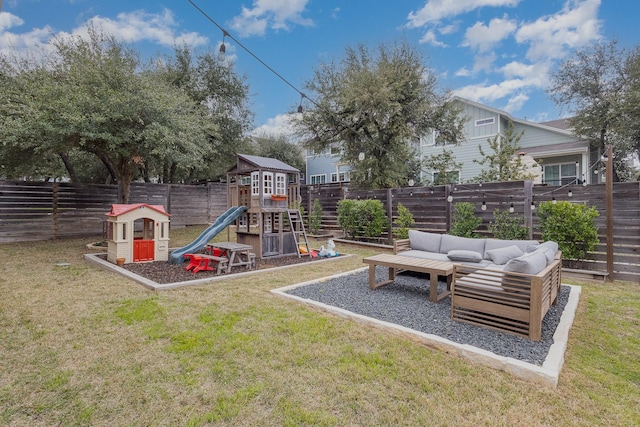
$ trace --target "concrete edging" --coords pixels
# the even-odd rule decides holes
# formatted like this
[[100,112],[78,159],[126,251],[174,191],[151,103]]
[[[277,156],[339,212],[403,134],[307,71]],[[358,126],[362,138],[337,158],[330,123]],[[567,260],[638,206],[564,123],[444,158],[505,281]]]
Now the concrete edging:
[[565,285],[570,287],[570,296],[553,337],[554,341],[542,366],[536,365],[512,358],[497,355],[491,352],[466,344],[460,344],[438,336],[417,331],[406,327],[365,316],[319,302],[285,293],[288,290],[344,276],[367,271],[367,267],[271,290],[274,294],[322,309],[337,316],[387,330],[423,344],[429,347],[462,357],[480,365],[507,372],[518,378],[547,386],[557,387],[560,372],[564,362],[564,354],[567,348],[569,332],[574,320],[582,287],[571,285]]

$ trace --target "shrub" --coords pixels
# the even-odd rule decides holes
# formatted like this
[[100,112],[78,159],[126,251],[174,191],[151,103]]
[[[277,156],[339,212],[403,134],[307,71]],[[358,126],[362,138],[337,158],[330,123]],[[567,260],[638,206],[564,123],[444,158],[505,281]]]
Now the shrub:
[[529,229],[523,225],[524,221],[524,217],[517,214],[513,215],[506,211],[501,211],[497,208],[494,212],[494,220],[488,225],[488,229],[494,238],[510,240],[524,240],[529,238]]
[[449,232],[451,235],[465,237],[478,237],[474,232],[482,222],[481,218],[475,216],[475,206],[473,203],[465,202],[459,202],[454,205],[454,210],[451,228]]
[[342,200],[338,202],[338,207],[337,211],[339,224],[348,238],[355,239],[359,237],[379,237],[384,229],[388,220],[384,210],[384,206],[380,200]]
[[540,228],[543,240],[552,240],[557,242],[564,258],[572,260],[584,260],[588,251],[594,250],[599,241],[595,224],[595,218],[599,216],[597,209],[581,204],[574,204],[567,201],[558,201],[557,203],[549,202],[542,202],[537,210],[537,214],[540,220]]
[[319,229],[320,230],[322,218],[322,208],[319,200],[314,198],[312,209],[309,215],[309,229],[312,234],[318,234]]
[[398,203],[397,207],[398,213],[398,217],[394,220],[394,224],[398,227],[394,229],[394,234],[396,238],[400,239],[404,239],[408,238],[408,231],[410,227],[414,224],[414,218],[410,211],[401,203]]

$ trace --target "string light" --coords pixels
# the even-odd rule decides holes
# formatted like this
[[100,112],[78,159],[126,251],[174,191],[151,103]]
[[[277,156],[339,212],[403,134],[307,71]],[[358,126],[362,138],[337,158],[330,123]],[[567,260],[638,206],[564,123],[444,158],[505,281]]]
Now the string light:
[[481,209],[482,211],[486,211],[487,207],[486,202],[484,199],[482,202]]
[[572,197],[573,195],[571,188],[568,192],[568,197]]

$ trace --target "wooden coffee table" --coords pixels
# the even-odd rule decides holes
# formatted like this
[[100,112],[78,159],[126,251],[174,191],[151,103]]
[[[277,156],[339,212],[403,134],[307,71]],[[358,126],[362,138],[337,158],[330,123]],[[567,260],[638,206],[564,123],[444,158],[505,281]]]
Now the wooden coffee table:
[[[386,254],[380,254],[363,259],[363,263],[369,264],[369,289],[375,289],[388,284],[394,282],[397,269],[426,273],[430,274],[430,287],[429,298],[431,302],[437,302],[449,295],[453,272],[453,263],[446,261],[438,261],[398,255]],[[381,266],[388,267],[388,280],[375,283],[375,266]],[[447,290],[439,294],[437,288],[438,280],[438,276],[446,276]]]

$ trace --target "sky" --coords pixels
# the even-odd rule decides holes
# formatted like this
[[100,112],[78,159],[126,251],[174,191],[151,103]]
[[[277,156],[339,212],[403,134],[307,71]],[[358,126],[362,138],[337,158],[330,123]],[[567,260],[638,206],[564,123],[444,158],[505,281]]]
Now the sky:
[[274,134],[286,133],[288,115],[309,100],[301,100],[300,93],[322,63],[339,62],[344,56],[345,48],[363,44],[373,52],[380,45],[404,40],[415,47],[424,57],[424,63],[435,72],[441,89],[510,113],[513,117],[539,122],[565,117],[571,113],[557,108],[546,94],[551,72],[574,51],[597,41],[618,40],[621,47],[630,48],[640,44],[637,19],[640,15],[640,1],[604,0],[251,0],[238,1],[184,0],[163,1],[135,0],[0,0],[0,53],[32,54],[47,46],[52,37],[68,34],[84,34],[89,23],[109,32],[140,52],[143,57],[153,57],[171,52],[176,44],[185,44],[197,51],[218,50],[223,40],[223,29],[231,36],[225,38],[225,58],[236,73],[245,76],[251,93],[250,108],[255,113],[254,132]]

